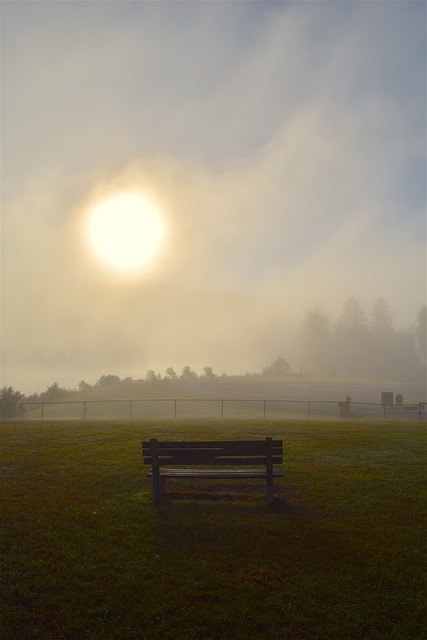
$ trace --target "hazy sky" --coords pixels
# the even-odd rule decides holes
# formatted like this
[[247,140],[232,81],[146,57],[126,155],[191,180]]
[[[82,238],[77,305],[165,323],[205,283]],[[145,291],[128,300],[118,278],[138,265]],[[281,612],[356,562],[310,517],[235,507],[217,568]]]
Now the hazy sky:
[[[252,370],[282,354],[292,360],[292,330],[303,319],[305,309],[318,305],[335,318],[350,295],[357,296],[368,312],[377,297],[387,300],[398,328],[413,323],[426,294],[426,3],[414,1],[272,2],[2,1],[2,383],[30,392],[57,381],[64,386],[74,386],[83,378],[90,382],[107,373],[143,377],[149,368],[209,365],[230,372]],[[114,190],[140,189],[157,203],[166,220],[167,240],[154,265],[138,278],[126,279],[105,268],[90,252],[84,235],[87,204]]]

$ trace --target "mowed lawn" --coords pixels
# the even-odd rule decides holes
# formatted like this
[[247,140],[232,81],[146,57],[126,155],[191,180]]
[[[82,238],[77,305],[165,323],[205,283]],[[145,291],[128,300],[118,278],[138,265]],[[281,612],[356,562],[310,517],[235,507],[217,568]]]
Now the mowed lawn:
[[[333,422],[178,421],[162,422],[57,422],[5,423],[1,424],[2,618],[0,631],[2,639],[144,639],[180,640],[203,639],[253,640],[257,638],[292,640],[422,640],[426,631],[425,602],[425,424],[353,421]],[[270,435],[284,440],[284,478],[275,481],[277,499],[274,505],[266,504],[263,481],[170,481],[168,499],[161,507],[152,505],[151,484],[141,460],[141,441],[150,437],[165,439],[257,439]]]

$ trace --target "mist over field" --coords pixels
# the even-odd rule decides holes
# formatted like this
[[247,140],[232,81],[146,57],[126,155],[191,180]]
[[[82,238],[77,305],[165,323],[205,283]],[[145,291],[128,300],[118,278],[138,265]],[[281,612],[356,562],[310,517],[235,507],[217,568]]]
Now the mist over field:
[[[144,3],[51,3],[35,1],[2,3],[2,52],[3,64],[1,385],[11,385],[29,394],[55,382],[74,388],[81,379],[95,382],[103,373],[143,378],[147,370],[213,367],[216,373],[241,374],[261,370],[279,357],[287,358],[294,372],[313,371],[326,375],[399,376],[425,380],[420,309],[426,304],[426,60],[426,4],[416,2]],[[118,192],[138,189],[149,195],[165,220],[166,236],[161,251],[145,270],[129,275],[106,267],[88,246],[87,231],[89,205]],[[349,299],[357,299],[369,338],[352,335],[352,349],[336,336]],[[376,355],[351,372],[342,364],[362,349]],[[318,351],[323,329],[334,342],[329,355]],[[378,324],[378,298],[386,303],[382,326]],[[307,331],[307,318],[317,319],[319,331]]]

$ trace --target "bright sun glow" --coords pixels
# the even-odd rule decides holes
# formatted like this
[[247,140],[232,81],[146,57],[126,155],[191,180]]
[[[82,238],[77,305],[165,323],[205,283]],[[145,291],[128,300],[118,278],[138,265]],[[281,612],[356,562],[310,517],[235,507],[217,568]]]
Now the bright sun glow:
[[89,211],[87,231],[90,244],[98,258],[112,267],[123,272],[133,273],[147,266],[158,254],[161,249],[165,234],[165,226],[164,219],[159,211],[145,196],[138,192],[123,192],[103,200],[92,207]]

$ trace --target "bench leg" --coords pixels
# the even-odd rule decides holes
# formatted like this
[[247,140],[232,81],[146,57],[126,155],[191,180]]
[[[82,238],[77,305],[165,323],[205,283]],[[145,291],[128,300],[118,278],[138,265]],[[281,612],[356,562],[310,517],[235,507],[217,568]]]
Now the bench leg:
[[271,436],[266,438],[267,450],[266,477],[266,483],[267,499],[269,504],[273,503],[274,499],[273,490],[273,461],[272,444],[272,440]]
[[153,473],[153,498],[155,503],[160,503],[162,500],[166,490],[166,478],[161,476],[160,473]]
[[160,480],[160,499],[164,499],[163,498],[166,492],[166,477],[162,477],[161,475]]
[[157,503],[161,502],[162,496],[162,480],[158,471],[157,472],[153,472],[153,499],[155,503]]
[[274,502],[273,486],[273,476],[271,472],[267,471],[266,484],[266,488],[267,500],[269,504],[270,504]]

